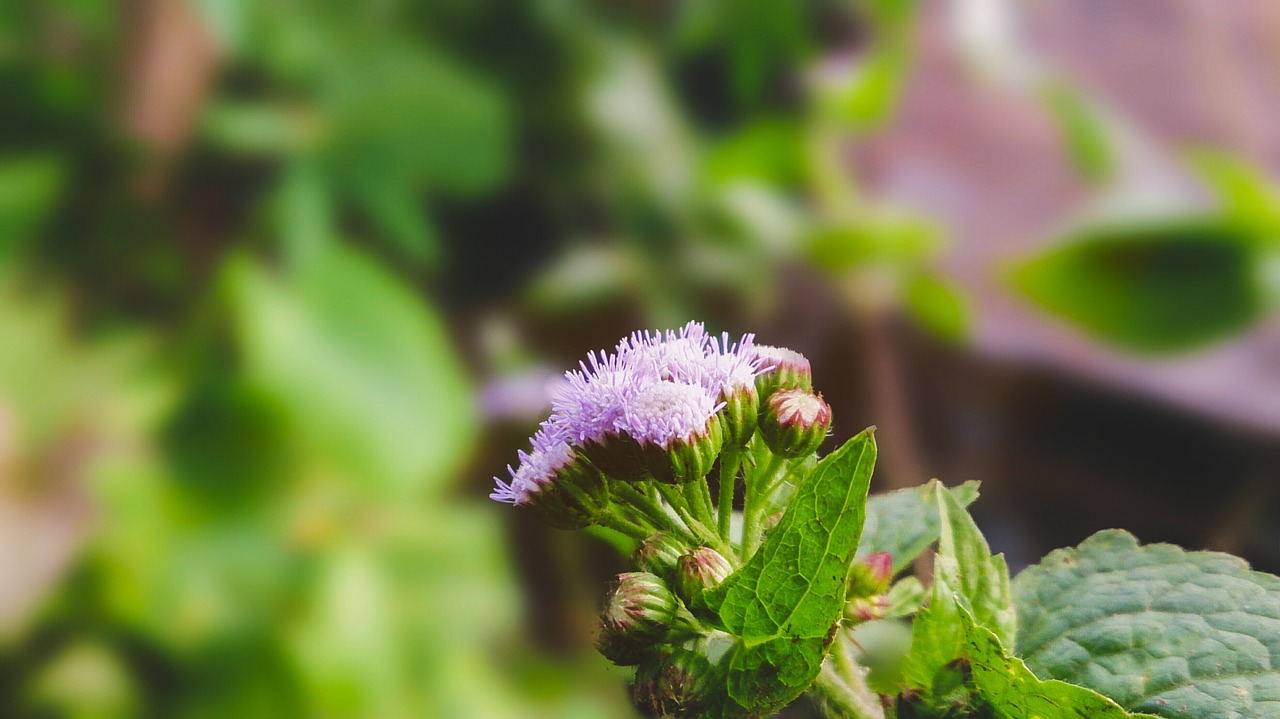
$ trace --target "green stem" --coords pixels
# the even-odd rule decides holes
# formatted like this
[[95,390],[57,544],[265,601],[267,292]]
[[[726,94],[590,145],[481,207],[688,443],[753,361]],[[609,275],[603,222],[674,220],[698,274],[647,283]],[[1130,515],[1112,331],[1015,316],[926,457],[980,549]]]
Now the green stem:
[[596,519],[596,523],[600,526],[615,530],[621,533],[636,539],[642,540],[651,534],[651,530],[619,515],[609,512],[604,512]]
[[761,491],[772,485],[774,477],[786,461],[778,455],[770,454],[770,458],[763,471],[757,472],[747,484],[745,493],[744,522],[742,541],[742,557],[744,561],[754,554],[760,540],[758,526],[764,505],[769,497]]
[[657,483],[658,491],[663,496],[693,533],[696,543],[713,547],[727,558],[731,558],[732,550],[724,543],[720,539],[717,534],[695,516],[688,507],[686,499],[677,486]]
[[[697,543],[697,539],[687,525],[683,521],[667,512],[660,504],[660,499],[655,501],[649,493],[642,492],[629,484],[619,483],[611,486],[611,491],[616,499],[626,502],[628,506],[633,508],[642,513],[655,528],[672,532],[685,541],[693,544]],[[656,492],[651,495],[657,498]]]
[[738,470],[741,462],[742,453],[740,449],[734,448],[727,448],[723,451],[720,461],[720,480],[717,515],[719,534],[726,543],[731,543],[730,531],[734,497],[736,488]]
[[850,653],[845,631],[841,630],[837,636],[829,656],[817,678],[808,692],[823,714],[834,719],[885,719],[884,709],[877,698],[865,684],[865,670],[858,666]]

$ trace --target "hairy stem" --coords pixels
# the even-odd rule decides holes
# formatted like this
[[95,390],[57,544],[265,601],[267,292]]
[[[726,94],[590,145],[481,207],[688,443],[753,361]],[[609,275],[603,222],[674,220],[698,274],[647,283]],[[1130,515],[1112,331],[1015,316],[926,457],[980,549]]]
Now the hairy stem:
[[758,526],[769,496],[763,490],[773,485],[773,479],[785,463],[784,458],[770,453],[770,459],[762,471],[756,473],[750,482],[746,482],[744,509],[744,522],[742,540],[742,557],[744,561],[755,553],[760,541],[760,532]]
[[731,543],[730,531],[734,497],[736,488],[738,470],[741,462],[742,450],[738,448],[726,448],[723,452],[720,459],[720,480],[717,515],[719,533],[724,542]]

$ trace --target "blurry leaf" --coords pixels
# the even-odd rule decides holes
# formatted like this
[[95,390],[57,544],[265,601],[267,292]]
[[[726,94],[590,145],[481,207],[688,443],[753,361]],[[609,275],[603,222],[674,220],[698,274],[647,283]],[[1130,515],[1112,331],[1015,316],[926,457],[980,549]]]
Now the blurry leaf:
[[911,54],[907,48],[888,44],[875,46],[859,63],[846,69],[835,70],[839,75],[835,78],[827,78],[820,90],[819,103],[823,106],[828,115],[855,129],[866,131],[884,126],[890,119],[897,106],[911,66]]
[[317,134],[316,121],[299,111],[280,105],[222,100],[211,104],[202,111],[201,130],[207,140],[222,152],[249,156],[280,157],[303,150],[315,142]]
[[440,262],[442,251],[440,238],[428,215],[423,201],[406,186],[386,183],[361,183],[353,189],[370,222],[378,232],[378,238],[384,240],[402,256],[419,266],[434,267]]
[[641,269],[638,259],[627,246],[613,243],[575,245],[543,271],[530,283],[525,295],[526,300],[533,308],[550,313],[569,312],[611,301],[638,286]]
[[867,492],[877,453],[872,431],[865,430],[836,451],[824,457],[798,487],[779,523],[766,537],[764,542],[746,564],[706,596],[707,606],[718,615],[725,628],[743,641],[732,652],[726,672],[728,695],[741,709],[740,715],[763,716],[776,712],[807,689],[816,677],[843,611],[848,573],[862,534]]
[[27,690],[26,702],[33,716],[53,716],[71,719],[111,719],[139,716],[139,704],[138,689],[127,669],[108,647],[95,641],[80,640],[58,651],[46,665],[41,667]]
[[1199,151],[1192,156],[1191,165],[1216,192],[1226,213],[1229,217],[1256,234],[1259,241],[1274,243],[1280,240],[1280,194],[1263,171],[1243,161],[1224,154],[1205,151]]
[[1043,90],[1043,100],[1057,123],[1069,156],[1078,173],[1088,181],[1097,183],[1109,179],[1114,173],[1116,168],[1107,129],[1097,111],[1081,93],[1064,81],[1053,81],[1046,84]]
[[1257,255],[1249,238],[1234,224],[1213,218],[1189,218],[1184,220],[1104,226],[1085,230],[1017,267],[1011,277],[1016,288],[1038,305],[1098,337],[1126,349],[1145,352],[1171,352],[1192,349],[1240,331],[1258,318],[1264,305],[1257,284]]
[[864,215],[853,221],[817,228],[809,238],[808,254],[812,261],[824,269],[839,271],[875,262],[903,265],[913,265],[932,256],[943,247],[938,227],[931,222],[917,216],[882,213],[877,215]]
[[972,481],[948,489],[935,479],[923,485],[872,496],[868,499],[866,519],[857,557],[863,557],[876,552],[890,552],[895,574],[902,572],[925,550],[941,536],[941,517],[937,511],[936,494],[943,489],[955,496],[961,506],[967,506],[978,498],[978,482]]
[[1280,674],[1275,659],[1280,649],[1280,578],[1250,569],[1244,560],[1222,553],[1189,552],[1168,544],[1140,546],[1134,536],[1119,530],[1108,530],[1094,535],[1077,547],[1053,552],[1037,565],[1021,573],[1015,583],[1021,630],[1018,651],[1039,675],[1073,682],[1104,693],[1125,707],[1179,719],[1214,717],[1247,717],[1261,719],[1280,717]]
[[336,212],[331,190],[320,170],[310,158],[302,157],[289,162],[279,187],[276,199],[280,238],[284,255],[289,265],[295,269],[300,269],[324,254],[330,244],[337,242],[337,232],[334,225]]
[[439,489],[465,461],[475,437],[476,419],[468,382],[441,321],[427,303],[374,263],[354,251],[335,245],[291,279],[276,278],[243,260],[233,266],[238,328],[250,378],[282,403],[311,449],[339,462],[350,476],[392,493],[410,493],[424,488]]
[[907,284],[905,300],[906,306],[923,326],[937,337],[950,341],[959,341],[967,335],[970,324],[969,307],[959,288],[934,275],[922,273],[911,278]]
[[33,240],[41,225],[53,209],[65,185],[66,169],[62,159],[49,155],[30,155],[32,156],[0,158],[0,260],[8,260],[26,244]]
[[786,188],[800,182],[803,170],[800,159],[803,155],[801,131],[795,123],[784,119],[761,119],[751,123],[713,146],[703,159],[703,174],[709,183],[718,185],[750,180]]
[[361,190],[357,199],[368,208],[369,193],[380,193],[397,184],[401,193],[413,187],[471,196],[489,191],[505,179],[509,171],[512,117],[503,97],[495,87],[469,69],[424,46],[392,43],[366,46],[340,54],[342,64],[328,103],[332,118],[328,159],[339,176]]

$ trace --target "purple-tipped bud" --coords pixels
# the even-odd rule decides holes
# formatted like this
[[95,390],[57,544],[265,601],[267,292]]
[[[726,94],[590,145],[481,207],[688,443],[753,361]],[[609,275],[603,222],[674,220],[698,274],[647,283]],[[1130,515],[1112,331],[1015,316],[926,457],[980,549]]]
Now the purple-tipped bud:
[[638,710],[647,717],[675,717],[680,719],[706,716],[714,668],[706,656],[698,651],[686,648],[678,648],[673,652],[657,661],[643,663],[637,672],[632,691],[633,702]]
[[510,483],[495,478],[496,488],[490,496],[493,500],[531,507],[547,524],[560,529],[578,529],[591,525],[608,508],[609,496],[607,485],[598,470],[580,457],[566,444],[540,434],[535,436],[533,452],[519,452],[520,464],[518,468],[508,468],[511,476]]
[[602,632],[608,632],[633,643],[650,644],[659,642],[672,630],[679,604],[679,600],[657,575],[647,572],[631,572],[619,574],[606,600],[606,605],[601,615]]
[[647,537],[635,552],[634,560],[641,568],[658,576],[673,585],[677,584],[680,559],[690,550],[686,544],[670,534],[663,532],[658,532]]
[[795,389],[810,390],[812,386],[812,379],[810,362],[804,355],[789,349],[756,344],[752,349],[760,370],[755,381],[761,402],[767,402],[768,398],[777,391]]
[[893,575],[893,563],[891,554],[887,552],[877,552],[868,555],[855,562],[851,568],[847,597],[852,599],[879,596],[888,591]]
[[832,415],[830,407],[821,397],[803,390],[781,390],[770,396],[763,409],[759,424],[759,432],[771,451],[784,458],[797,458],[812,454],[821,444],[831,427]]
[[726,558],[714,549],[704,546],[696,548],[679,559],[679,563],[677,587],[688,605],[693,608],[702,606],[702,597],[705,592],[718,586],[734,572],[734,568]]
[[889,601],[886,595],[869,596],[851,600],[846,604],[845,615],[846,619],[855,622],[868,621],[885,618],[889,605]]

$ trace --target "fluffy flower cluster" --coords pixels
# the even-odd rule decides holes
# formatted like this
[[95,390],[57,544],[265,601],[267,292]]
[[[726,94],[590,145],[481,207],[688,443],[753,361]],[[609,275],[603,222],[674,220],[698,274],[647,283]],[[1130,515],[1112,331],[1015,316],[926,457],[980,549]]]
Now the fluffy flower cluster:
[[591,353],[578,370],[570,371],[553,402],[553,412],[533,438],[531,452],[521,452],[519,467],[510,469],[510,482],[498,478],[491,499],[514,504],[526,504],[575,458],[575,449],[590,445],[600,446],[619,439],[665,450],[705,435],[716,415],[737,393],[754,392],[756,376],[769,368],[754,350],[754,338],[749,333],[734,343],[727,334],[710,336],[702,323],[691,322],[678,331],[637,332],[619,342],[613,353]]

